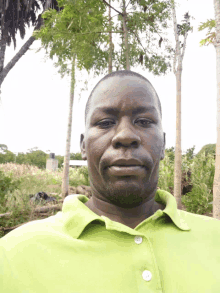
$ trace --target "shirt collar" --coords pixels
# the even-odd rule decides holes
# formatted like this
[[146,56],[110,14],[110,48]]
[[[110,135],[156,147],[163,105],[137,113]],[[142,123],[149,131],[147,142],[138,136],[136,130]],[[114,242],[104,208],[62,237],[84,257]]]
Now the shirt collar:
[[[64,200],[62,208],[62,216],[64,225],[64,229],[75,238],[78,238],[87,225],[93,221],[98,220],[106,224],[106,228],[111,230],[117,227],[117,230],[119,230],[130,233],[135,235],[139,235],[137,231],[119,223],[111,220],[104,216],[100,216],[96,214],[88,208],[85,204],[89,199],[85,195],[77,194],[73,194],[67,196]],[[166,191],[158,189],[155,196],[155,201],[163,204],[166,206],[164,210],[158,210],[152,217],[153,221],[165,214],[168,215],[175,225],[180,229],[184,231],[190,229],[186,222],[184,218],[184,213],[177,209],[177,205],[176,200],[173,195]]]

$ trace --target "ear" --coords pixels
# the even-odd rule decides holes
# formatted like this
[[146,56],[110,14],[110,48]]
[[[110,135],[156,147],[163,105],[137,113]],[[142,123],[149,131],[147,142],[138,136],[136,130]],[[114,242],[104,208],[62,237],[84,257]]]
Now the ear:
[[164,137],[163,147],[161,153],[161,159],[159,160],[163,160],[165,156],[165,152],[166,138],[166,133],[165,132],[163,133]]
[[83,160],[87,160],[86,152],[85,147],[85,138],[84,134],[81,134],[80,139],[80,146],[82,158]]

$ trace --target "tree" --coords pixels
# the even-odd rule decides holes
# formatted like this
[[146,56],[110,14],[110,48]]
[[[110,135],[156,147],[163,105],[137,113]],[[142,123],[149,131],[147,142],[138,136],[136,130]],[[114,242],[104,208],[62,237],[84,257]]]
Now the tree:
[[113,50],[112,45],[113,47],[112,40],[112,27],[111,12],[111,0],[109,0],[109,6],[110,4],[109,9],[109,66],[108,73],[111,73],[112,71],[112,56]]
[[[97,74],[99,72],[103,69],[107,68],[108,51],[101,49],[100,45],[108,42],[107,34],[103,35],[99,32],[103,31],[108,19],[104,17],[105,5],[99,3],[95,0],[91,0],[87,3],[79,0],[73,4],[73,3],[66,0],[59,1],[60,5],[66,4],[62,12],[57,13],[55,10],[46,11],[42,16],[45,20],[45,24],[40,31],[34,32],[35,38],[40,38],[45,48],[50,47],[50,58],[52,59],[55,54],[58,56],[58,60],[55,64],[56,67],[60,67],[59,73],[61,73],[61,78],[66,74],[71,73],[70,101],[67,133],[66,148],[64,163],[62,186],[62,197],[68,196],[69,176],[70,144],[71,140],[72,118],[72,111],[74,99],[75,79],[75,70],[76,66],[80,69],[84,68],[88,71],[93,68]],[[69,70],[66,61],[71,61],[71,70]]]
[[75,68],[76,58],[76,54],[73,54],[72,64],[71,77],[70,96],[69,114],[68,121],[67,137],[66,142],[66,150],[64,160],[64,166],[62,182],[62,193],[63,197],[67,196],[68,195],[69,183],[69,167],[70,155],[71,135],[72,123],[72,119],[73,103],[74,99],[75,79]]
[[2,154],[1,152],[0,155],[0,164],[8,163],[9,162],[13,162],[15,161],[15,157],[14,153],[8,150],[4,150],[6,151]]
[[[168,40],[162,35],[163,31],[168,27],[167,22],[170,18],[170,9],[171,7],[169,1],[151,0],[131,0],[126,3],[125,0],[119,0],[119,2],[121,9],[120,11],[105,0],[99,0],[112,9],[116,15],[112,16],[111,19],[116,16],[118,16],[118,22],[114,22],[114,25],[111,26],[112,33],[120,36],[120,47],[119,51],[113,51],[113,65],[118,71],[121,66],[125,69],[129,70],[131,66],[141,65],[143,69],[147,69],[151,72],[156,75],[164,74],[171,66],[169,60],[171,55],[165,55],[164,48],[160,50],[162,39],[165,46]],[[158,39],[154,37],[158,35]],[[164,53],[160,55],[160,51]],[[168,51],[166,46],[165,51]]]
[[220,5],[219,0],[214,0],[215,20],[211,19],[206,21],[205,23],[201,23],[198,29],[200,31],[204,30],[204,29],[208,28],[208,33],[206,34],[206,38],[200,41],[200,45],[203,46],[211,44],[215,46],[216,52],[216,67],[217,89],[217,140],[215,154],[215,171],[213,189],[213,218],[220,219]]
[[0,152],[3,153],[7,150],[8,150],[8,149],[7,145],[3,144],[0,144]]
[[[174,179],[174,197],[176,198],[178,209],[182,209],[181,194],[181,187],[182,169],[181,167],[182,163],[181,140],[181,83],[182,69],[183,69],[182,65],[185,51],[186,47],[186,41],[189,31],[193,29],[190,26],[190,16],[188,12],[184,16],[183,24],[177,24],[175,5],[174,0],[170,0],[172,1],[173,24],[174,30],[175,39],[176,47],[174,51],[173,49],[174,54],[173,65],[173,71],[175,75],[176,79],[176,139],[175,156]],[[184,39],[182,45],[179,38],[182,35]]]
[[41,13],[37,18],[37,13],[41,8],[38,2],[43,5],[43,11],[49,8],[53,8],[57,10],[63,8],[58,8],[56,0],[16,0],[18,1],[10,0],[6,1],[0,1],[0,25],[1,29],[0,50],[0,87],[9,72],[23,55],[24,55],[35,40],[35,39],[32,35],[8,64],[4,68],[5,53],[6,49],[6,45],[10,46],[12,39],[14,43],[14,50],[16,47],[16,35],[19,30],[22,39],[24,39],[26,33],[25,29],[25,25],[28,25],[29,28],[31,22],[34,27],[35,25],[34,31],[40,28],[42,24]]
[[214,0],[215,17],[216,25],[216,40],[214,43],[214,45],[216,49],[216,62],[217,84],[217,136],[216,151],[215,168],[215,172],[213,190],[213,217],[220,220],[220,5],[219,0]]
[[78,153],[71,153],[70,155],[70,159],[73,160],[82,160],[82,156],[80,152]]

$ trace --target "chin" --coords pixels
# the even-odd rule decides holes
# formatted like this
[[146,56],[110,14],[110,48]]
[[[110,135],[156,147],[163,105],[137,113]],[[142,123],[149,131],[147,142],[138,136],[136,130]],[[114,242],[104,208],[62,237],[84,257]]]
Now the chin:
[[149,189],[145,186],[144,186],[137,182],[125,182],[119,181],[113,185],[107,186],[106,185],[105,196],[109,200],[114,204],[122,207],[127,208],[141,205],[145,199],[151,195],[157,188],[157,184],[154,188],[151,184],[150,189]]

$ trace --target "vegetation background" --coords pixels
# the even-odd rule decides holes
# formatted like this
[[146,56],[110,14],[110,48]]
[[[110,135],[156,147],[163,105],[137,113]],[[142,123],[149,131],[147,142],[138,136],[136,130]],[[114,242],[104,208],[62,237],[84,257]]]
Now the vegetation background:
[[[30,150],[26,154],[22,153],[16,155],[9,151],[5,145],[1,146],[0,161],[0,214],[11,212],[10,217],[0,217],[0,237],[2,237],[16,227],[27,222],[48,217],[57,213],[57,209],[51,209],[44,213],[35,213],[36,206],[41,206],[46,205],[42,202],[34,204],[30,201],[30,194],[34,195],[42,190],[49,195],[53,195],[56,199],[57,203],[61,202],[61,189],[63,169],[62,164],[64,160],[64,156],[57,156],[58,162],[58,171],[52,171],[46,170],[46,159],[49,158],[49,154],[35,148]],[[213,184],[215,168],[215,144],[207,144],[196,154],[194,153],[195,145],[182,155],[182,199],[183,209],[189,212],[208,216],[212,217]],[[173,194],[174,182],[174,147],[165,150],[165,158],[160,163],[159,178],[158,187]],[[82,185],[89,186],[89,181],[88,168],[85,166],[82,167],[70,168],[69,181],[70,188]],[[82,159],[80,153],[72,153],[70,159],[78,160]]]

